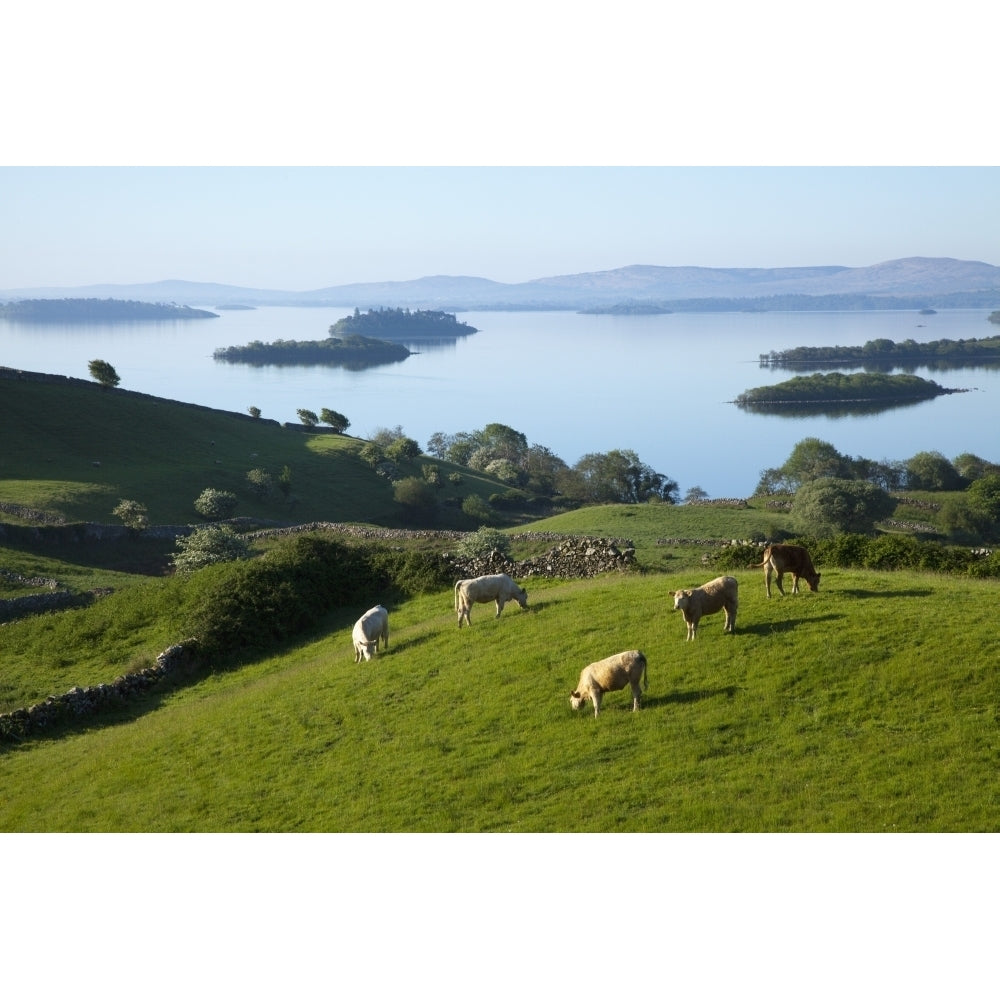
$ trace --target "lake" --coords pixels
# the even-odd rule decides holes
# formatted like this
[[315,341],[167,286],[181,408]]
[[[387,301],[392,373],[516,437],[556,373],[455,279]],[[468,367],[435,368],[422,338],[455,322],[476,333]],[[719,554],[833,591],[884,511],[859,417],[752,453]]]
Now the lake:
[[921,451],[939,451],[951,460],[966,451],[1000,463],[997,430],[1000,372],[976,367],[949,372],[914,371],[949,388],[970,389],[878,415],[794,417],[744,412],[729,402],[745,389],[787,380],[794,372],[759,368],[758,355],[795,346],[858,345],[877,338],[928,340],[982,338],[998,333],[985,310],[949,310],[926,316],[913,312],[680,313],[629,317],[583,315],[567,312],[472,312],[457,316],[481,331],[446,346],[410,345],[420,352],[398,363],[357,372],[331,368],[254,367],[214,361],[212,350],[253,341],[325,339],[329,327],[352,309],[265,307],[250,311],[221,311],[219,319],[98,325],[22,324],[0,320],[0,365],[89,379],[88,362],[97,357],[115,366],[123,388],[244,413],[254,405],[268,418],[298,423],[297,408],[338,410],[352,421],[348,433],[369,438],[379,427],[397,427],[424,447],[433,432],[457,433],[500,421],[525,434],[530,444],[545,446],[572,466],[585,453],[631,448],[649,466],[678,482],[681,496],[696,485],[715,498],[750,496],[763,469],[782,465],[797,442],[814,435],[849,456],[902,461]]

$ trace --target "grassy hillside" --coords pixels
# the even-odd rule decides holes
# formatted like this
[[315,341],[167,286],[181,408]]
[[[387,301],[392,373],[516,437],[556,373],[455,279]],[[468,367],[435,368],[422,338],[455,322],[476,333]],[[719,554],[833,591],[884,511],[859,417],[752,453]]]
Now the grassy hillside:
[[[720,615],[706,620],[696,642],[688,643],[667,591],[692,582],[694,571],[614,577],[586,581],[529,583],[529,612],[509,607],[497,621],[486,606],[475,607],[472,628],[457,629],[449,590],[392,606],[390,649],[370,664],[354,665],[349,633],[351,614],[340,611],[297,646],[185,687],[160,691],[150,702],[56,739],[32,741],[0,752],[0,830],[655,831],[992,831],[1000,827],[996,772],[1000,757],[996,715],[1000,686],[994,667],[1000,647],[993,620],[997,584],[917,574],[827,570],[822,592],[766,600],[759,572],[741,572],[741,604],[735,637],[723,635]],[[642,712],[632,714],[627,693],[609,694],[600,717],[569,709],[568,694],[586,662],[637,645],[649,658],[649,686]]]
[[[236,515],[286,521],[336,520],[395,525],[402,523],[391,484],[356,457],[364,442],[346,435],[307,433],[224,411],[196,407],[120,390],[103,390],[95,384],[55,384],[0,379],[0,413],[5,427],[19,430],[4,435],[0,450],[0,501],[59,516],[68,522],[89,521],[118,524],[111,512],[121,497],[144,503],[154,525],[199,522],[192,503],[205,488],[231,491],[240,498]],[[291,469],[291,492],[297,500],[291,507],[279,499],[260,501],[247,488],[246,473],[257,467],[277,477],[286,465]],[[492,478],[463,468],[461,485],[447,484],[441,495],[459,500],[473,491],[487,497],[504,488]],[[421,460],[400,464],[403,475],[420,475]],[[439,461],[444,476],[458,467]],[[462,521],[459,503],[455,505],[456,519]]]

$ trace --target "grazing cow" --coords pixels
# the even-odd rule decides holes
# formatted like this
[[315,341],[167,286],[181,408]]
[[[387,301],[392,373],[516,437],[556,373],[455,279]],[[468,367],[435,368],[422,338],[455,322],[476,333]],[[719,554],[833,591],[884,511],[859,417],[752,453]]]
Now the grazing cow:
[[801,546],[775,543],[770,545],[764,550],[762,562],[751,566],[751,568],[765,568],[765,582],[767,598],[771,598],[771,581],[772,573],[776,573],[776,585],[783,597],[782,579],[785,572],[791,572],[793,581],[792,593],[797,595],[799,577],[805,579],[811,591],[819,591],[820,574],[815,570],[807,550]]
[[515,600],[522,609],[527,609],[527,593],[522,589],[506,574],[494,574],[471,579],[457,581],[454,587],[455,609],[458,613],[458,625],[461,629],[463,619],[471,626],[470,610],[473,603],[487,603],[494,600],[497,608],[495,617],[499,617],[506,601]]
[[644,688],[648,685],[646,674],[647,662],[643,653],[637,649],[618,653],[590,664],[582,670],[577,687],[570,695],[570,705],[575,710],[579,709],[589,698],[593,704],[595,717],[599,714],[602,697],[605,692],[619,690],[630,685],[633,696],[633,711],[640,709],[640,678]]
[[365,661],[369,661],[378,650],[380,639],[384,649],[388,648],[389,638],[388,612],[383,606],[379,605],[370,609],[355,623],[352,633],[352,637],[355,653],[355,663],[361,662],[362,656]]
[[738,599],[738,581],[733,576],[721,576],[697,588],[674,591],[670,592],[674,598],[674,610],[681,610],[687,626],[687,641],[695,638],[699,621],[703,616],[725,610],[724,632],[734,633]]

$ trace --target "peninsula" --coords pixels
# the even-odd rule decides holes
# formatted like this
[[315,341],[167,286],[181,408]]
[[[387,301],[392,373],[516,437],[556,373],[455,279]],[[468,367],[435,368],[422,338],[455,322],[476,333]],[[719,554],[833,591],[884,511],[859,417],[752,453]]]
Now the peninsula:
[[13,301],[0,305],[0,318],[17,321],[38,322],[81,323],[134,321],[147,320],[194,319],[218,318],[216,313],[183,305],[126,300],[87,298],[66,298],[62,299],[28,299]]

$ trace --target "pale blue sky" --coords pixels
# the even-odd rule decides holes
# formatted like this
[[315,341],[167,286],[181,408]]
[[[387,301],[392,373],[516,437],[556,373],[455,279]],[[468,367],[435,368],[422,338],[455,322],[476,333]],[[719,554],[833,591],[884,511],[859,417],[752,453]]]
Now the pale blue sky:
[[826,265],[864,266],[904,256],[940,256],[1000,263],[1000,168],[923,167],[298,167],[0,167],[4,237],[0,245],[0,289],[182,279],[297,291],[360,281],[405,280],[433,274],[472,275],[508,282],[636,264],[747,267]]

